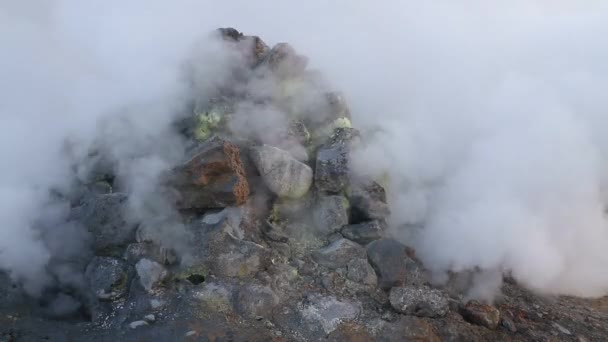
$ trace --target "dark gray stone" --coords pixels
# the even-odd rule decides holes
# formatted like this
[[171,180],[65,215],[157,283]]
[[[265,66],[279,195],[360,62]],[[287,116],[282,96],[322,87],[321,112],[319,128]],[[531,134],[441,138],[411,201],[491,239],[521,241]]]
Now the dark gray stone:
[[378,279],[378,285],[383,289],[388,290],[393,287],[405,284],[407,275],[406,270],[406,259],[405,246],[393,239],[384,238],[370,243],[367,247],[367,255],[370,263],[376,272]]
[[317,198],[317,202],[313,210],[313,220],[317,231],[324,235],[329,235],[338,231],[344,226],[348,224],[348,202],[345,197],[336,195],[330,196],[321,196]]
[[356,258],[365,258],[365,250],[359,245],[347,239],[340,239],[327,246],[313,252],[312,255],[313,259],[320,265],[333,269],[344,267],[352,260]]
[[318,149],[315,167],[315,171],[314,182],[317,189],[323,192],[334,193],[338,193],[344,189],[348,183],[349,179],[349,165],[348,160],[351,140],[354,136],[358,136],[358,131],[351,128],[337,128],[327,142]]
[[371,266],[366,259],[357,258],[350,261],[347,265],[347,278],[353,281],[364,285],[371,286],[376,286],[378,281],[375,272]]
[[136,225],[128,222],[125,217],[125,213],[127,202],[127,195],[123,193],[113,193],[111,194],[91,194],[85,197],[81,206],[74,208],[71,213],[71,217],[76,221],[84,225],[88,231],[92,234],[95,250],[102,251],[116,247],[121,247],[135,240],[135,235]]
[[241,288],[238,293],[236,302],[237,310],[242,316],[250,318],[267,317],[271,315],[273,308],[279,304],[279,298],[272,289],[266,286],[252,284],[248,284]]
[[154,261],[145,258],[138,261],[135,267],[141,285],[149,292],[153,290],[157,286],[164,280],[168,277],[168,271],[160,264]]
[[387,201],[386,192],[384,188],[376,182],[371,181],[363,184],[359,183],[352,184],[349,190],[348,197],[351,204],[353,218],[356,222],[372,220],[385,220],[390,214],[390,209]]
[[85,277],[88,282],[91,289],[98,299],[103,300],[113,300],[123,297],[127,292],[130,282],[133,277],[133,269],[126,261],[119,259],[107,257],[94,257],[85,269]]
[[371,242],[380,239],[384,237],[384,229],[382,224],[379,221],[375,220],[373,221],[356,224],[348,225],[342,228],[341,233],[344,237],[348,239],[356,242],[363,245],[366,245]]

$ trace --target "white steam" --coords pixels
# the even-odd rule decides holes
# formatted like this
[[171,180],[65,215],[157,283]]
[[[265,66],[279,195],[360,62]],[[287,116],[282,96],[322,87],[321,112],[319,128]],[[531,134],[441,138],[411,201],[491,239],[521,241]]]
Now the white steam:
[[[76,143],[76,156],[83,156],[94,141],[104,140],[127,178],[141,181],[127,184],[133,193],[148,194],[155,174],[179,158],[181,142],[169,132],[168,124],[180,107],[186,90],[180,76],[182,60],[192,57],[194,42],[216,27],[234,26],[248,34],[260,35],[269,44],[287,40],[345,94],[354,117],[354,125],[363,131],[368,143],[355,160],[359,172],[373,174],[390,173],[394,233],[415,248],[427,267],[437,273],[482,268],[493,274],[510,271],[518,281],[539,292],[597,296],[608,292],[608,226],[605,218],[608,151],[608,98],[602,93],[608,86],[607,49],[601,41],[608,32],[608,8],[598,2],[534,1],[382,1],[220,1],[5,1],[0,2],[0,121],[2,129],[0,136],[0,268],[10,270],[15,278],[38,280],[52,253],[32,227],[36,214],[47,204],[47,188],[68,188],[74,176],[63,151],[65,138]],[[474,290],[482,297],[497,286],[494,277],[481,277]],[[199,76],[211,82],[223,70],[212,58]]]

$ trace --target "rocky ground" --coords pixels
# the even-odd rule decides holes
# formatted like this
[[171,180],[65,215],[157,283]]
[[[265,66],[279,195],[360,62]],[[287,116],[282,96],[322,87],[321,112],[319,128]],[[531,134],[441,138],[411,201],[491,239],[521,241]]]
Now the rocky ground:
[[[415,258],[415,252],[388,234],[389,207],[386,180],[357,177],[349,167],[349,156],[363,137],[352,125],[349,110],[341,95],[328,89],[316,72],[307,69],[307,60],[286,43],[270,48],[258,37],[245,36],[233,29],[221,29],[217,35],[244,57],[224,87],[219,87],[216,96],[192,105],[192,114],[175,125],[189,142],[183,162],[162,175],[158,191],[176,210],[177,215],[134,224],[126,217],[130,194],[119,186],[109,166],[100,166],[78,190],[68,195],[71,219],[90,233],[92,254],[66,261],[81,273],[82,281],[64,281],[35,298],[29,296],[5,274],[0,274],[0,341],[443,341],[608,341],[608,300],[587,300],[565,297],[548,298],[535,295],[508,278],[503,285],[503,295],[493,305],[463,300],[461,281],[467,275],[455,275],[446,286],[432,286],[422,264]],[[263,137],[234,127],[243,103],[270,106],[285,114],[286,119],[277,136]],[[166,232],[176,228],[179,224],[181,240]],[[264,92],[251,91],[264,84]]]

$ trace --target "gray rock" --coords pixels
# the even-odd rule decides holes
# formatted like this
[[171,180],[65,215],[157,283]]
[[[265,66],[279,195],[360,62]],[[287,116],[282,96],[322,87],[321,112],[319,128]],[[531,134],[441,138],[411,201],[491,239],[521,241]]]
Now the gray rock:
[[385,190],[382,186],[375,182],[369,182],[365,184],[352,184],[349,190],[348,197],[350,201],[355,221],[380,220],[386,219],[390,214],[390,209],[387,203],[387,199]]
[[298,308],[305,322],[310,325],[318,326],[325,334],[329,334],[335,330],[341,323],[352,321],[358,318],[362,309],[360,304],[352,301],[340,300],[332,296],[326,296],[314,295],[309,297],[307,301],[300,303]]
[[420,287],[408,286],[406,287],[393,287],[390,292],[389,299],[392,307],[399,312],[408,315],[413,315],[423,317],[442,317],[446,315],[449,310],[449,302],[447,296],[438,290],[425,287]]
[[323,192],[333,193],[337,193],[343,190],[348,183],[349,177],[349,167],[348,162],[350,146],[349,148],[350,141],[359,134],[355,129],[349,128],[337,128],[327,142],[318,149],[315,167],[314,183],[317,189]]
[[347,278],[353,281],[364,285],[376,287],[377,283],[377,277],[373,269],[366,259],[357,258],[350,261],[347,265]]
[[344,227],[341,231],[342,235],[346,238],[354,241],[360,244],[365,245],[373,241],[380,239],[384,237],[384,230],[382,225],[379,221],[375,220],[373,221],[356,224],[348,225]]
[[427,272],[421,263],[410,258],[406,256],[405,261],[406,273],[407,275],[405,284],[407,285],[420,287],[429,284],[429,277]]
[[329,235],[339,230],[344,226],[348,224],[348,202],[346,198],[342,196],[333,195],[331,196],[322,196],[317,199],[317,203],[313,211],[313,220],[317,231],[324,235]]
[[83,224],[93,237],[95,250],[104,251],[110,248],[122,246],[134,241],[136,226],[128,222],[125,217],[125,209],[127,202],[127,195],[123,193],[101,194],[91,194],[84,198],[81,206],[72,209],[71,215],[73,219]]
[[142,326],[146,326],[149,325],[148,322],[141,320],[137,321],[135,321],[130,323],[129,325],[131,329],[135,329]]
[[297,160],[288,152],[272,146],[264,145],[251,149],[251,157],[268,188],[280,197],[293,198],[297,198],[301,197],[307,193],[312,183],[313,175],[312,169],[307,165]]
[[177,257],[173,251],[169,249],[163,248],[151,242],[140,242],[129,244],[125,252],[124,259],[128,262],[135,265],[140,260],[146,258],[165,265],[169,265],[173,264],[177,261]]
[[232,312],[234,309],[233,297],[234,299],[234,290],[232,285],[219,282],[205,282],[202,287],[194,292],[194,297],[201,302],[205,310],[208,310],[213,312],[228,313]]
[[500,321],[500,311],[494,306],[473,301],[470,301],[465,305],[461,307],[460,312],[465,321],[477,325],[483,326],[487,328],[492,330],[497,328]]
[[[374,336],[374,341],[385,342],[420,341],[431,342],[448,341],[439,337],[432,325],[428,323],[425,319],[413,316],[403,316],[401,315],[398,320],[391,322],[381,320],[377,320],[369,322],[370,328]],[[471,339],[450,339],[449,341],[471,341]]]
[[235,239],[232,239],[232,241],[224,245],[225,249],[211,260],[211,268],[215,275],[229,277],[238,277],[245,278],[250,277],[257,273],[263,266],[263,260],[268,256],[268,250],[262,246],[253,242]]
[[140,283],[146,290],[150,292],[155,287],[167,278],[168,274],[167,270],[160,264],[154,261],[147,259],[141,259],[135,266],[139,279]]
[[365,251],[361,246],[354,242],[346,239],[340,239],[327,246],[313,252],[312,255],[313,259],[320,265],[333,269],[344,267],[352,260],[356,258],[365,258]]
[[279,297],[269,287],[255,284],[248,284],[240,289],[237,296],[236,306],[238,311],[242,316],[251,318],[266,317],[270,315],[273,308],[279,304]]
[[393,239],[381,239],[370,243],[367,247],[367,255],[370,263],[376,272],[378,279],[378,285],[383,289],[388,290],[393,287],[405,284],[407,275],[406,270],[406,261],[405,246]]
[[131,266],[123,260],[109,257],[94,257],[91,262],[87,265],[85,272],[85,277],[88,282],[91,289],[100,300],[112,300],[124,297],[127,292],[129,283],[133,277],[133,270]]

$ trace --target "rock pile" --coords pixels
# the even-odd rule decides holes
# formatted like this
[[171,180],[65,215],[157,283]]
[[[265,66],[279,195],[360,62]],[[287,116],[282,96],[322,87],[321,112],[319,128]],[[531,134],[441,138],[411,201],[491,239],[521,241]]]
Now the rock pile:
[[[84,304],[89,322],[53,330],[50,325],[37,326],[30,334],[55,330],[50,339],[99,340],[161,340],[348,341],[369,341],[510,340],[526,323],[511,311],[475,302],[463,303],[461,297],[430,285],[424,268],[400,242],[390,237],[387,230],[390,213],[386,189],[377,180],[355,177],[350,167],[350,156],[363,137],[352,125],[350,112],[343,95],[330,89],[318,73],[308,68],[308,60],[285,42],[271,48],[258,37],[244,35],[231,27],[217,30],[216,37],[241,58],[213,95],[194,101],[191,116],[175,124],[188,142],[184,161],[162,174],[158,191],[176,211],[178,219],[167,221],[155,235],[148,226],[128,218],[128,193],[114,191],[111,172],[96,169],[104,178],[85,185],[86,189],[74,201],[71,217],[90,232],[95,253],[84,270],[84,284],[92,299]],[[249,120],[264,120],[263,113],[269,109],[280,114],[271,135],[256,130]],[[24,334],[28,327],[26,320],[13,322],[17,330],[2,330],[2,334]],[[184,228],[185,243],[176,244],[171,233],[179,227]]]

